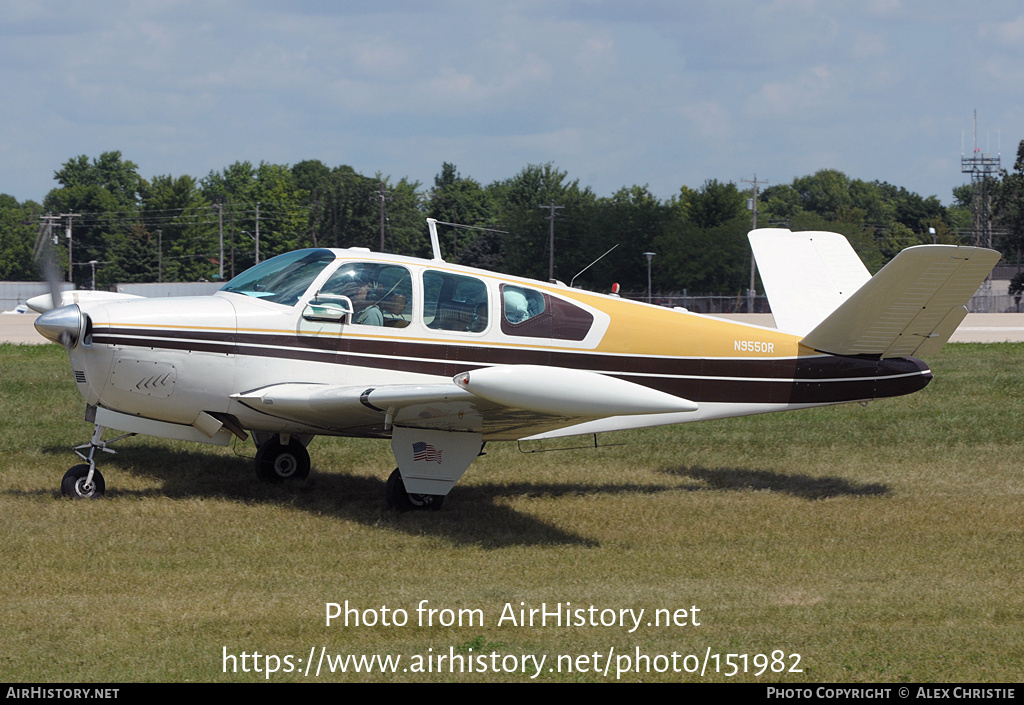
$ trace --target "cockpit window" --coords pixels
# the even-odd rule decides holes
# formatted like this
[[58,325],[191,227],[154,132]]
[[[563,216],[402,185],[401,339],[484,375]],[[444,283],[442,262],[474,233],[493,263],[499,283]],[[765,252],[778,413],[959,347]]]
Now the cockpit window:
[[260,263],[240,274],[222,287],[221,291],[241,294],[288,306],[295,304],[325,267],[336,259],[332,251],[324,249],[306,249],[280,255]]
[[352,324],[396,327],[406,327],[411,320],[413,294],[411,277],[408,270],[400,266],[376,263],[350,262],[340,266],[320,289],[318,293],[347,296],[353,303]]

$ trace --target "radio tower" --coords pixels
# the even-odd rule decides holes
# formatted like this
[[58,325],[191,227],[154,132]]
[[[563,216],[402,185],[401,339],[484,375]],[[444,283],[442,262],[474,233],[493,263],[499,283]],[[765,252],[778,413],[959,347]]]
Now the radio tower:
[[968,157],[962,152],[962,173],[970,173],[973,193],[972,204],[973,226],[973,245],[988,248],[992,248],[991,197],[992,178],[1000,171],[1000,158],[998,154],[994,157],[982,153],[977,144],[977,112],[975,108],[974,115],[974,150],[972,156]]

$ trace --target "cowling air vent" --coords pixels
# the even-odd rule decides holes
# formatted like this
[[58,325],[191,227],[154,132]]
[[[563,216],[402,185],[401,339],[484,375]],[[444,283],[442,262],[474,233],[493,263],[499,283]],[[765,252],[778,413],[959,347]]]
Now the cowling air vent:
[[75,380],[77,384],[86,384],[87,381],[85,372],[80,370],[74,370],[74,374]]
[[111,382],[115,388],[143,395],[159,397],[168,397],[173,393],[176,377],[176,368],[172,364],[161,362],[123,359],[116,362],[111,376]]

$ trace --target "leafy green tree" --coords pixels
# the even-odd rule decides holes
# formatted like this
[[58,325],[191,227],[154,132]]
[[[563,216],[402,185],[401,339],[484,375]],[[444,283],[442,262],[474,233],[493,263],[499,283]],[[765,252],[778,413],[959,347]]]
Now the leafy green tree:
[[[54,175],[61,186],[50,191],[44,200],[45,210],[57,214],[81,214],[71,216],[72,234],[73,278],[77,286],[91,285],[91,268],[87,263],[94,261],[106,264],[124,241],[130,228],[138,220],[140,192],[144,183],[137,173],[137,165],[130,161],[123,160],[119,151],[104,153],[97,159],[90,160],[84,155],[69,160]],[[101,279],[97,269],[97,284],[110,283]],[[59,251],[66,253],[66,243],[62,242]]]
[[378,203],[371,199],[379,185],[375,180],[359,174],[350,166],[342,165],[331,169],[326,175],[320,170],[308,169],[307,174],[316,174],[316,178],[306,180],[304,184],[313,186],[309,194],[311,230],[319,247],[358,247],[379,248],[378,221]]
[[[97,270],[97,283],[119,283],[156,282],[160,277],[158,269],[160,259],[157,247],[157,237],[140,223],[136,223],[131,228],[121,244],[115,249],[107,262]],[[164,275],[162,281],[181,281]],[[165,254],[164,262],[168,261]]]
[[591,189],[580,187],[578,180],[567,181],[568,174],[549,163],[542,165],[529,165],[512,178],[492,184],[487,190],[494,200],[504,230],[508,231],[504,271],[545,280],[548,278],[550,246],[549,205],[562,206],[555,212],[555,276],[569,278],[585,265],[579,246],[587,223],[586,210],[594,205],[596,199]]
[[29,202],[23,205],[19,204],[15,198],[6,194],[0,194],[0,280],[13,281],[29,281],[37,279],[39,275],[32,257],[32,249],[39,227],[39,205]]
[[746,195],[732,183],[723,183],[711,178],[696,191],[683,187],[679,198],[668,206],[666,218],[653,241],[653,249],[657,255],[652,277],[655,287],[664,291],[686,291],[693,293],[738,294],[749,286],[750,256],[746,235],[750,228],[750,222],[746,209]]
[[1006,254],[1013,253],[1019,265],[1021,261],[1021,254],[1024,249],[1024,139],[1018,146],[1017,155],[1012,172],[1008,173],[1004,171],[993,203],[994,219],[1000,228],[1006,232],[997,244]]
[[956,239],[955,244],[966,243],[970,240],[972,225],[972,209],[973,189],[971,184],[965,184],[952,189],[953,201],[950,207],[948,207],[945,221]]
[[679,221],[654,240],[654,251],[658,252],[656,265],[651,272],[655,290],[668,291],[687,291],[691,294],[738,294],[745,291],[749,284],[750,258],[746,235],[749,230],[749,223],[739,217],[710,228],[703,228],[690,221]]
[[[590,210],[589,223],[582,233],[584,238],[580,248],[581,258],[574,262],[577,272],[614,246],[614,251],[581,274],[576,281],[578,285],[597,290],[606,290],[614,283],[618,283],[626,291],[644,291],[647,285],[647,260],[643,253],[658,250],[653,243],[662,234],[675,213],[674,204],[661,202],[646,185],[621,188],[609,198],[601,198]],[[662,261],[656,258],[656,266]]]
[[849,191],[850,179],[840,171],[829,169],[823,169],[810,176],[801,177],[794,180],[793,187],[799,195],[802,210],[813,212],[831,221],[840,220],[845,212],[853,206],[853,199]]
[[[67,218],[71,224],[71,255],[75,261],[72,270],[73,280],[78,287],[86,287],[90,282],[91,276],[87,262],[92,261],[106,262],[111,247],[116,247],[124,236],[125,226],[137,217],[137,212],[122,210],[115,196],[101,186],[95,185],[79,185],[52,190],[47,196],[43,204],[48,212],[58,214],[74,214]],[[66,258],[68,244],[61,231],[57,249],[62,258]]]
[[924,198],[917,194],[884,182],[874,182],[883,193],[886,200],[891,206],[892,217],[894,221],[917,233],[927,232],[926,222],[945,216],[945,211],[941,204],[935,196]]
[[257,233],[259,237],[259,256],[261,261],[278,254],[309,245],[311,239],[309,219],[309,193],[298,186],[295,174],[288,166],[261,162],[257,168],[247,161],[239,161],[218,172],[211,172],[200,184],[203,197],[223,208],[228,255],[232,263],[231,272],[239,272],[255,263]]
[[[445,222],[481,228],[492,227],[494,223],[494,205],[489,192],[473,179],[461,177],[454,164],[444,162],[441,173],[435,176],[433,189],[428,193],[425,204],[429,217]],[[439,237],[442,251],[446,259],[471,266],[482,266],[476,256],[482,256],[493,264],[493,257],[497,252],[492,245],[468,248],[479,236],[494,240],[494,234],[488,235],[484,231],[455,228],[448,228],[445,237]]]
[[288,166],[262,162],[256,170],[254,195],[260,206],[260,260],[310,245],[307,227],[308,217],[307,203],[309,194],[298,186],[291,170]]
[[292,175],[297,188],[304,191],[308,194],[312,194],[322,182],[329,178],[332,170],[319,160],[305,160],[295,164],[291,168]]
[[[177,177],[167,175],[154,177],[142,187],[142,217],[146,225],[145,237],[137,230],[133,230],[130,238],[125,241],[128,251],[134,251],[143,246],[162,247],[161,270],[158,276],[154,269],[154,282],[158,277],[164,281],[192,281],[214,279],[219,269],[219,245],[217,239],[216,214],[193,177],[185,175]],[[158,228],[161,232],[158,238],[155,232]],[[137,277],[131,281],[145,281]]]
[[138,205],[143,181],[138,172],[138,166],[133,162],[123,159],[120,151],[103,152],[100,157],[90,161],[86,155],[81,155],[68,161],[54,175],[56,180],[65,188],[84,186],[99,186],[111,194],[122,209],[131,209]]
[[849,182],[849,192],[851,200],[851,205],[848,212],[844,214],[843,220],[850,222],[862,222],[876,227],[885,228],[892,224],[895,220],[896,207],[878,182],[867,182],[857,179]]
[[773,222],[781,226],[794,216],[804,211],[801,205],[800,195],[792,185],[784,184],[779,184],[767,188],[759,193],[759,211],[764,217],[765,222]]
[[706,181],[702,187],[690,197],[685,207],[688,220],[698,227],[706,229],[715,228],[732,220],[745,216],[746,196],[731,182],[724,184],[715,179],[711,179]]
[[[420,183],[403,178],[393,185],[389,179],[378,174],[376,179],[384,184],[385,191],[390,192],[391,200],[385,202],[385,243],[387,251],[410,256],[428,256],[430,248],[425,218],[423,197],[420,191]],[[379,199],[377,203],[379,209]]]

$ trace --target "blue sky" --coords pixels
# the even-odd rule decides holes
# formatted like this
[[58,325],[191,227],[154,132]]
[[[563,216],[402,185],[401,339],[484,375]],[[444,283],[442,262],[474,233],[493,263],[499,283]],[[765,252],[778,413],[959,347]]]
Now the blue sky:
[[978,110],[978,143],[983,152],[1002,152],[1003,167],[1011,168],[1024,133],[1024,6],[1020,2],[748,0],[705,2],[377,0],[373,2],[263,2],[259,1],[31,2],[0,0],[0,193],[40,201],[55,184],[52,174],[72,156],[120,150],[146,178],[161,174],[202,176],[240,160],[293,164],[306,158],[431,185],[445,160],[483,184],[513,176],[526,165],[551,162],[603,197],[632,184],[645,184],[662,199],[712,178],[734,182],[755,177],[776,185],[827,167],[841,170],[853,179],[884,180],[949,204],[952,188],[968,180],[960,171],[961,148],[973,150],[973,110]]

